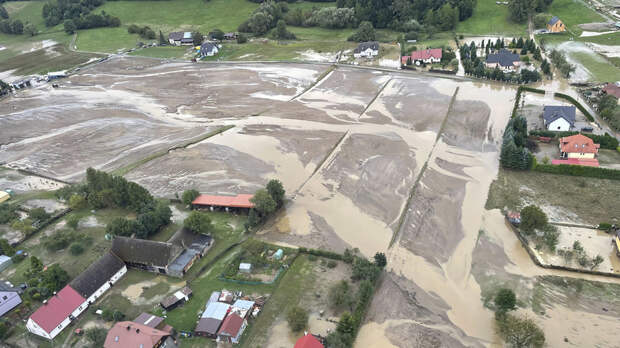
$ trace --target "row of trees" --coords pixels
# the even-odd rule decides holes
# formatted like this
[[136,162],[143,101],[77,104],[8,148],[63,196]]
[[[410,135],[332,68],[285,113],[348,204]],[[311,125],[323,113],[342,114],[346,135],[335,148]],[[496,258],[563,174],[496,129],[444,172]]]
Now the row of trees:
[[[156,38],[156,33],[148,26],[141,27],[135,24],[131,24],[128,28],[128,33],[131,34],[138,34],[140,37],[145,39],[152,40]],[[161,30],[160,33],[161,35]]]
[[500,163],[503,168],[526,170],[532,167],[534,159],[532,155],[526,147],[527,143],[527,120],[522,116],[518,116],[510,119],[506,127],[504,132],[500,155]]
[[511,289],[503,288],[496,293],[494,299],[496,326],[497,334],[511,347],[521,347],[542,348],[545,343],[545,337],[544,333],[531,318],[526,317],[521,317],[508,313],[516,309],[517,300],[515,294]]
[[551,61],[555,66],[561,73],[565,78],[569,77],[571,73],[575,71],[575,66],[569,63],[566,59],[565,53],[558,50],[553,49],[550,54]]
[[89,13],[87,15],[65,20],[64,25],[64,29],[68,34],[72,34],[78,29],[87,29],[101,27],[118,27],[121,23],[119,18],[110,15],[103,11],[99,14]]
[[511,20],[512,20],[518,23],[523,23],[527,20],[529,16],[535,13],[539,13],[543,12],[551,5],[553,0],[509,0],[508,6]]
[[105,0],[56,0],[45,3],[42,10],[42,15],[45,21],[46,26],[50,27],[58,24],[65,20],[77,19],[88,14],[97,7],[103,4]]

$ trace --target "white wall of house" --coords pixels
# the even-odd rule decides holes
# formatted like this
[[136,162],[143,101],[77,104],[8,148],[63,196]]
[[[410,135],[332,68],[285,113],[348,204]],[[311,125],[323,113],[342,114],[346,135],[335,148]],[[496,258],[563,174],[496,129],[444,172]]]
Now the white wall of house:
[[570,152],[572,153],[567,153],[567,158],[584,159],[591,159],[595,158],[595,154],[593,153],[586,153]]
[[49,334],[43,329],[35,322],[31,319],[29,318],[26,325],[28,331],[32,333],[48,339],[52,338],[53,337]]
[[354,57],[356,58],[365,57],[370,57],[377,56],[379,52],[377,51],[379,50],[374,50],[370,48],[369,48],[365,50],[360,52],[361,53],[354,53]]
[[559,118],[551,122],[546,125],[548,130],[553,131],[569,131],[571,127],[570,123],[565,119],[563,118]]

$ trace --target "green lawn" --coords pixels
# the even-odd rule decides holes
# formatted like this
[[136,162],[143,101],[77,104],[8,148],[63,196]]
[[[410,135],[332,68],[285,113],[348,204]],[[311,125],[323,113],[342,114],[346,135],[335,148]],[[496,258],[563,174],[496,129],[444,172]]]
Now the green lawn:
[[[129,34],[126,27],[121,26],[116,28],[100,28],[78,31],[78,36],[76,42],[77,49],[81,51],[97,52],[116,53],[118,50],[136,48],[138,42],[145,42],[136,34]],[[143,3],[142,1],[138,1],[135,3]]]
[[44,21],[42,14],[42,9],[45,3],[44,1],[16,1],[12,2],[7,2],[3,4],[7,10],[11,19],[20,19],[24,24],[29,23],[33,24],[39,31],[44,32],[48,31],[51,29],[46,27]]
[[614,33],[606,34],[602,35],[586,37],[579,37],[578,39],[579,41],[590,42],[603,45],[615,46],[620,45],[620,32],[616,32]]
[[235,43],[225,44],[220,52],[217,56],[207,58],[206,60],[292,60],[298,58],[301,52],[312,50],[319,53],[328,52],[335,52],[348,49],[355,47],[354,43],[343,41],[292,41],[279,43],[275,41],[260,42],[255,41],[244,44],[237,44]]
[[513,23],[508,19],[509,13],[507,5],[497,5],[495,0],[477,0],[476,7],[473,16],[466,20],[457,24],[456,31],[458,34],[482,36],[495,34],[504,35],[525,35],[527,28],[526,24]]
[[578,24],[597,22],[603,22],[605,21],[603,17],[591,9],[584,5],[582,1],[578,0],[554,0],[553,2],[546,12],[554,16],[558,16],[571,32],[572,32],[577,36],[581,34],[582,29],[578,27]]
[[620,69],[607,60],[603,57],[597,54],[593,54],[582,52],[570,52],[569,56],[574,59],[586,68],[591,73],[593,81],[607,82],[620,80]]

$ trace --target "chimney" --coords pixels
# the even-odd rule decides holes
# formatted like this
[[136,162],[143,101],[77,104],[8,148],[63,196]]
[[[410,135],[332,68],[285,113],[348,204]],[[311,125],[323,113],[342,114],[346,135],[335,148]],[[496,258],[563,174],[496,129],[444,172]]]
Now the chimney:
[[140,330],[138,327],[136,330],[136,333],[139,333],[140,331]]
[[57,296],[57,292],[55,290],[53,293],[54,296]]
[[129,331],[130,329],[131,331],[131,325],[128,325],[126,329]]
[[45,306],[47,304],[47,300],[45,300],[42,302]]

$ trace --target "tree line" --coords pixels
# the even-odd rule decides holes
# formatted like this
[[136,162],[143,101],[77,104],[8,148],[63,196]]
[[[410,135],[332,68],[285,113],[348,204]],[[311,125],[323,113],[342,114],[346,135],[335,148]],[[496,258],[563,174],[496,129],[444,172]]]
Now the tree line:
[[509,0],[508,8],[510,15],[510,19],[518,23],[522,23],[527,20],[529,15],[536,13],[540,13],[546,11],[551,4],[552,4],[553,0]]
[[527,120],[522,116],[518,116],[510,119],[506,127],[504,132],[500,154],[500,165],[504,168],[523,170],[527,170],[531,168],[534,160],[532,155],[526,147],[528,141],[527,136]]

